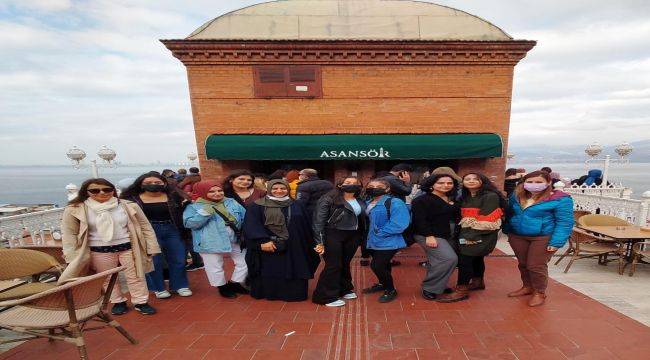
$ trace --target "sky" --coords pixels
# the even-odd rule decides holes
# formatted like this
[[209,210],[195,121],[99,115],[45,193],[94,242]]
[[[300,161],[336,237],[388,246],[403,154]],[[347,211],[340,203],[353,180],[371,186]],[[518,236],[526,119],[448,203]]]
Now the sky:
[[[183,38],[205,22],[224,13],[260,2],[251,0],[188,1],[166,0],[0,0],[0,164],[66,164],[66,150],[76,144],[92,157],[104,143],[116,151],[120,161],[126,163],[177,162],[186,160],[187,153],[196,151],[185,67],[157,39]],[[436,3],[464,10],[494,23],[516,39],[538,40],[538,44],[515,69],[510,146],[558,146],[599,141],[602,145],[650,139],[650,1],[644,0],[536,0],[441,0]]]

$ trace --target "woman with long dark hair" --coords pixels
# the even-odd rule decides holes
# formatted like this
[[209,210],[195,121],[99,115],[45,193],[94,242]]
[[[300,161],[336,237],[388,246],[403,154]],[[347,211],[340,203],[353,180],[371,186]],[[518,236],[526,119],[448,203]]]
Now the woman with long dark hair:
[[[69,264],[59,281],[85,275],[84,270],[88,265],[99,273],[120,266],[125,266],[124,274],[134,308],[139,312],[146,315],[154,314],[156,310],[148,305],[148,292],[145,274],[153,269],[152,257],[160,251],[153,229],[138,205],[126,200],[117,200],[115,185],[103,178],[85,180],[80,187],[77,197],[70,201],[64,210],[62,221],[62,241],[64,256]],[[113,305],[111,312],[114,316],[128,312],[127,301],[117,283],[111,292],[110,301]]]
[[244,237],[247,245],[246,262],[248,267],[250,283],[250,293],[253,298],[259,299],[293,301],[305,301],[308,297],[308,280],[312,278],[320,260],[314,249],[315,245],[312,234],[311,223],[311,216],[300,202],[294,201],[289,196],[289,184],[280,178],[267,182],[267,195],[251,204],[246,210],[243,227]]
[[170,298],[171,293],[166,289],[163,276],[163,256],[168,265],[169,273],[169,289],[184,297],[192,295],[186,273],[186,248],[182,237],[183,223],[182,214],[185,203],[169,186],[166,178],[156,172],[149,172],[138,177],[131,186],[122,193],[121,198],[131,200],[139,205],[153,227],[163,254],[156,255],[153,260],[155,269],[147,275],[147,283],[150,290],[155,292],[156,297],[160,299]]
[[490,254],[496,246],[499,230],[502,224],[503,208],[506,202],[501,193],[491,181],[482,173],[471,172],[464,175],[462,179],[461,210],[459,241],[459,254],[457,291],[467,295],[469,291],[485,289],[484,275],[485,271],[484,257]]
[[529,306],[540,306],[545,302],[548,279],[548,268],[547,264],[557,249],[565,245],[572,231],[574,222],[573,211],[573,200],[568,194],[552,188],[552,179],[548,172],[540,171],[534,171],[524,176],[522,180],[517,186],[508,203],[506,225],[503,230],[508,234],[509,242],[519,262],[518,266],[523,284],[520,289],[508,294],[509,297],[533,295],[529,300]]
[[415,240],[423,249],[427,257],[426,267],[427,271],[422,283],[422,296],[427,300],[442,302],[453,302],[467,299],[467,295],[448,289],[448,280],[455,269],[458,261],[457,255],[452,244],[453,226],[459,219],[459,205],[455,199],[458,182],[449,174],[437,174],[426,178],[421,183],[421,189],[424,194],[414,199],[411,206]]
[[320,198],[315,209],[313,226],[314,236],[318,245],[317,250],[323,257],[325,263],[312,297],[313,303],[322,304],[332,307],[345,305],[345,301],[340,299],[351,300],[357,298],[351,276],[350,263],[359,245],[366,228],[365,202],[359,197],[363,186],[356,176],[347,176],[337,180],[335,189]]
[[259,199],[264,197],[267,192],[257,189],[254,185],[254,176],[250,171],[243,169],[233,170],[226,178],[223,183],[223,189],[226,197],[234,199],[240,204],[245,207]]

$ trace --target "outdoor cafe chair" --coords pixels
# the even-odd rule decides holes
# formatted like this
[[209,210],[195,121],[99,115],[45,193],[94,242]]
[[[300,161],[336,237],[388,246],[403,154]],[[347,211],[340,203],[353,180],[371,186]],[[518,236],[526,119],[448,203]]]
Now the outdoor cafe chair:
[[608,262],[607,257],[609,254],[618,255],[619,268],[618,270],[619,274],[623,275],[624,266],[625,248],[622,243],[609,238],[600,237],[574,227],[571,235],[569,239],[569,247],[555,263],[556,266],[561,262],[563,258],[571,254],[571,258],[564,271],[565,274],[573,264],[575,260],[592,257],[598,257],[598,263],[605,266]]
[[[87,359],[88,355],[83,336],[84,331],[100,329],[110,326],[114,328],[133,344],[138,343],[122,326],[109,315],[106,309],[112,290],[116,283],[118,272],[125,268],[122,266],[96,274],[72,279],[66,283],[37,294],[21,299],[0,302],[0,306],[9,308],[0,313],[0,328],[28,335],[28,337],[3,341],[0,344],[43,337],[53,340],[61,340],[76,345],[81,359]],[[97,321],[105,325],[91,328],[85,327],[89,321]],[[110,276],[107,290],[103,290],[104,282]]]
[[22,278],[31,277],[31,281],[5,291],[0,292],[0,301],[16,299],[26,297],[52,288],[56,285],[53,283],[39,282],[41,274],[48,273],[60,274],[63,267],[56,259],[49,255],[40,251],[24,249],[0,249],[0,280],[12,280]]
[[626,221],[614,216],[599,214],[588,214],[580,217],[577,221],[580,226],[628,226],[633,225]]
[[633,276],[636,269],[637,263],[643,258],[650,259],[650,241],[646,241],[644,242],[640,242],[633,245],[632,250],[632,262],[629,274],[629,276]]

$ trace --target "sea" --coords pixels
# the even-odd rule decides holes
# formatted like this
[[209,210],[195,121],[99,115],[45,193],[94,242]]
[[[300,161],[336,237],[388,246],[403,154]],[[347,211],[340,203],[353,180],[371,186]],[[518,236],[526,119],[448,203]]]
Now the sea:
[[[64,206],[67,200],[65,186],[71,183],[78,186],[86,179],[90,177],[90,168],[75,169],[71,166],[0,166],[0,204],[55,204],[59,206]],[[611,166],[609,174],[610,182],[620,182],[633,190],[632,198],[641,198],[642,193],[650,190],[650,163],[632,163],[624,165],[616,164]],[[178,165],[157,164],[157,165],[120,166],[113,168],[99,168],[99,175],[115,183],[126,178],[133,178],[152,170],[161,171],[166,168],[177,169]],[[528,171],[532,171],[544,166],[549,166],[563,177],[574,179],[586,174],[587,170],[584,163],[558,163],[554,164],[522,163],[512,161],[508,163],[508,167],[524,168]],[[596,165],[589,168],[598,168]]]

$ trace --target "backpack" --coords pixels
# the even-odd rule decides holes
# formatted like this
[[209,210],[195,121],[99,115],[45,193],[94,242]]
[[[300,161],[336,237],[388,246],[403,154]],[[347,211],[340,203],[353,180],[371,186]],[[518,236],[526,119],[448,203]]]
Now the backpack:
[[[407,228],[402,232],[402,236],[407,246],[408,247],[409,247],[415,243],[414,232],[412,223],[410,222]],[[388,221],[390,221],[391,215],[391,209],[392,197],[388,197],[384,203],[385,208],[386,206],[387,217]]]

